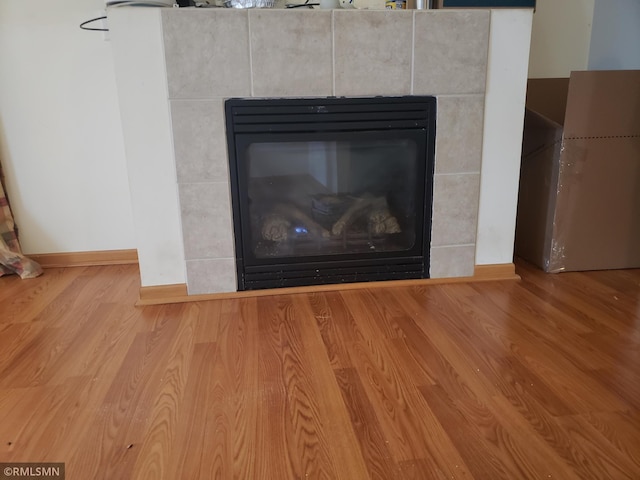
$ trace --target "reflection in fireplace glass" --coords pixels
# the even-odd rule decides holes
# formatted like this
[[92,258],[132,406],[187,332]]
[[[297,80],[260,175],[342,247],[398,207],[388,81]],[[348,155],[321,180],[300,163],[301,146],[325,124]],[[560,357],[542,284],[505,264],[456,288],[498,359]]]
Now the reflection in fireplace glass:
[[290,257],[410,250],[416,241],[415,201],[416,147],[414,140],[406,139],[251,143],[247,150],[248,170],[248,190],[253,255],[257,258]]

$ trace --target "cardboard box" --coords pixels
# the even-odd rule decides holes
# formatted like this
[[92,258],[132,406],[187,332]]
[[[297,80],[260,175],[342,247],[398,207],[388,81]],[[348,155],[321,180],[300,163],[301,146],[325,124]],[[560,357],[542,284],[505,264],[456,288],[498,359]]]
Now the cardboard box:
[[515,254],[550,272],[628,268],[640,268],[640,71],[586,71],[572,73],[570,79],[548,79],[530,80],[528,86],[515,248]]

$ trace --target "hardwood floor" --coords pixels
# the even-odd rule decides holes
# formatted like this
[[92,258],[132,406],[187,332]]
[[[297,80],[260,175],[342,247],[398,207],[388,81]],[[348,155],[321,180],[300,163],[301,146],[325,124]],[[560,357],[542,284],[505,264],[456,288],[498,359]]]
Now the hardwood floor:
[[233,299],[160,306],[134,307],[139,285],[136,266],[49,269],[42,278],[23,281],[15,277],[0,278],[0,462],[66,462],[67,479],[274,479],[383,479],[488,479],[640,479],[640,270],[547,275],[523,263],[517,264],[522,281],[436,285]]

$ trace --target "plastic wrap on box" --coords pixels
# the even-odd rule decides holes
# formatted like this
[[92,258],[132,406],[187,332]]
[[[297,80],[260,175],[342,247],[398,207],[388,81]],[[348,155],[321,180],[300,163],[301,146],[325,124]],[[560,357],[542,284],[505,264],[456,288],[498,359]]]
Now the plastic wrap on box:
[[556,79],[530,80],[527,102],[516,234],[516,254],[550,272],[640,267],[640,71],[592,71],[588,72],[573,72],[569,81]]

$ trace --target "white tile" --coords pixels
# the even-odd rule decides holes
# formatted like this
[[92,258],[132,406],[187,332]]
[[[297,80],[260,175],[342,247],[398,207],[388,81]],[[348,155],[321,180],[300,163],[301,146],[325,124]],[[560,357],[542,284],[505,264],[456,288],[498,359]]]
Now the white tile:
[[250,75],[248,21],[247,11],[238,9],[163,9],[162,14],[169,97],[187,99],[250,95]]
[[197,183],[195,184],[179,184],[179,191],[185,254],[186,260],[209,258],[220,258],[234,256],[234,241],[228,183]]
[[255,9],[250,11],[253,86],[253,95],[257,97],[280,96],[332,96],[333,71],[332,49],[331,12],[310,10],[295,9],[284,14],[282,10],[274,9]]
[[412,55],[411,51],[413,20],[411,11],[384,11],[334,10],[335,44],[335,95],[407,95],[411,93],[411,67]]
[[414,94],[450,94],[483,93],[485,89],[488,52],[490,14],[489,10],[442,10],[430,11],[415,11]]
[[214,100],[171,100],[171,111],[177,178],[179,183],[202,182],[229,182],[229,172],[225,127],[224,106],[222,98]]

